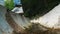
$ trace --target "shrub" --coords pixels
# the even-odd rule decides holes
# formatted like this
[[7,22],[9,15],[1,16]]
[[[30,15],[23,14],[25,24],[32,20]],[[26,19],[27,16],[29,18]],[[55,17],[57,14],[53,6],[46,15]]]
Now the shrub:
[[24,12],[26,12],[23,14],[27,17],[32,18],[33,16],[33,18],[37,15],[42,16],[47,13],[57,5],[58,5],[58,1],[56,0],[22,0],[22,4]]
[[5,0],[5,7],[10,10],[12,10],[14,8],[14,4],[13,0]]

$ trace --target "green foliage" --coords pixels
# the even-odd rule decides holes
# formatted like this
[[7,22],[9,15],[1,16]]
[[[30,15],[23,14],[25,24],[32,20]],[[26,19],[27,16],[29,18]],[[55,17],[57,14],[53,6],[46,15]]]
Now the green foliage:
[[24,12],[26,12],[23,14],[27,17],[31,18],[36,16],[37,15],[42,16],[48,12],[52,9],[57,5],[58,5],[58,1],[56,0],[22,0],[22,4]]
[[15,7],[14,6],[13,0],[6,0],[5,3],[5,7],[10,10],[11,10]]

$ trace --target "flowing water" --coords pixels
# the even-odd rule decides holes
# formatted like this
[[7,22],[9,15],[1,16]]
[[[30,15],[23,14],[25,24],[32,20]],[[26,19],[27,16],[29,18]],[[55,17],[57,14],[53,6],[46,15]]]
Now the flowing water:
[[16,23],[17,24],[23,28],[26,27],[28,27],[29,23],[30,25],[29,19],[25,17],[22,15],[22,16],[18,14],[14,13],[16,14],[12,14],[11,12],[11,16]]
[[[12,28],[8,23],[6,19],[6,14],[5,16],[6,12],[6,9],[2,6],[4,6],[4,0],[0,0],[0,5],[3,5],[1,6],[0,7],[0,34],[11,34],[13,30]],[[11,16],[16,23],[22,27],[27,26],[27,25],[29,21],[27,20],[28,19],[23,16],[18,15],[20,14],[11,14]],[[16,3],[16,0],[15,1],[14,0],[15,4],[20,4],[19,3],[18,0]],[[18,2],[18,3],[17,3],[17,2]]]
[[43,16],[38,18],[39,19],[34,19],[30,21],[36,23],[37,22],[47,27],[53,28],[51,27],[58,28],[60,27],[60,4],[58,5],[49,12]]

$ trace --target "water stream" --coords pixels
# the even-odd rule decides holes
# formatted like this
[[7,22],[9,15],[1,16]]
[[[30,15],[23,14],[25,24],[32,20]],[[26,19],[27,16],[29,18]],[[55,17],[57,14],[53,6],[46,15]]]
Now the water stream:
[[30,21],[35,23],[36,23],[36,22],[41,24],[47,27],[53,28],[52,27],[56,28],[60,28],[60,24],[59,26],[60,22],[60,4],[55,7],[49,12],[43,16],[38,18],[39,19],[34,20],[36,19],[34,19]]

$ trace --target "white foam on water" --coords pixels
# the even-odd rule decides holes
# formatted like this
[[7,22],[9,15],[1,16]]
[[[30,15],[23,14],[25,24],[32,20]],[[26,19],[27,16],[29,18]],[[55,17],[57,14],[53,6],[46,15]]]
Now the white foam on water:
[[[49,28],[54,27],[56,28],[57,27],[58,29],[59,27],[57,25],[60,24],[59,20],[60,22],[59,17],[60,19],[60,4],[58,5],[49,12],[43,16],[38,18],[39,19],[34,20],[36,19],[31,20],[31,22],[37,23],[37,22],[47,27],[51,27]],[[59,25],[59,26],[60,26],[60,25]],[[56,27],[55,27],[55,26],[56,26]]]
[[23,8],[21,7],[15,7],[12,11],[12,12],[19,13],[24,13],[23,10]]

